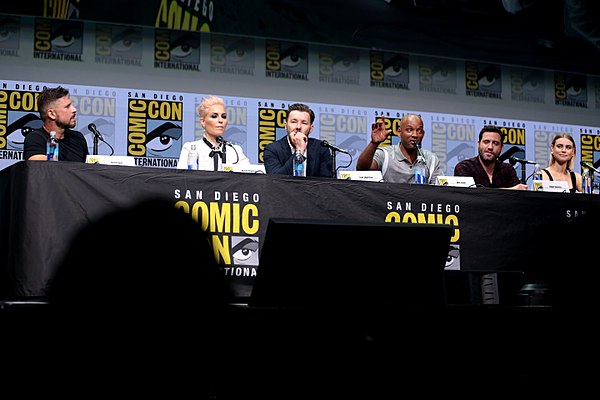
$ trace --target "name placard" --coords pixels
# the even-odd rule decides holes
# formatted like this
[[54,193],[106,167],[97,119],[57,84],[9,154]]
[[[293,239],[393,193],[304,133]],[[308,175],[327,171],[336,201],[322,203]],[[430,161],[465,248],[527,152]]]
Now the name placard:
[[230,172],[252,173],[259,174],[265,174],[266,172],[265,168],[263,164],[224,164],[223,167],[223,171]]
[[453,176],[438,176],[436,179],[436,185],[441,186],[466,187],[476,187],[473,177]]
[[565,181],[561,181],[539,180],[533,180],[533,191],[555,192],[564,193],[569,193],[568,183]]
[[364,181],[383,182],[383,177],[381,171],[377,170],[372,170],[368,171],[337,171],[337,179],[355,180]]
[[126,156],[119,156],[97,155],[87,155],[86,159],[86,163],[94,164],[115,165],[136,166],[134,157]]

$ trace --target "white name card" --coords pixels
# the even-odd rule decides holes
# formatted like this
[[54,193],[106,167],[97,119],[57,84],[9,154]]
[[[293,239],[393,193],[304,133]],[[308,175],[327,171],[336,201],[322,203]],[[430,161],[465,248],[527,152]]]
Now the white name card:
[[442,186],[463,187],[476,187],[473,177],[453,176],[438,176],[436,179],[436,185]]
[[565,181],[561,181],[539,180],[533,180],[533,191],[555,192],[564,193],[569,193],[568,183]]
[[230,172],[250,173],[261,174],[265,174],[266,172],[265,168],[263,164],[224,164],[223,167],[223,171]]
[[353,180],[364,181],[383,182],[383,177],[381,171],[377,170],[371,170],[367,171],[337,171],[337,178],[340,179]]
[[134,157],[126,156],[119,156],[97,155],[87,155],[86,159],[86,163],[94,164],[113,165],[136,166]]

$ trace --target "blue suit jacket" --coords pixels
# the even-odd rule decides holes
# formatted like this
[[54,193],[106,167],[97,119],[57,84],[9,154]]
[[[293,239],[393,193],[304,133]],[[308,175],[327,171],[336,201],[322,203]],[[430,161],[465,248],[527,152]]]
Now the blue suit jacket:
[[[264,152],[264,162],[266,173],[293,175],[293,163],[292,156],[286,135],[282,138],[266,146]],[[331,153],[329,148],[321,146],[321,141],[317,139],[308,137],[307,152],[306,176],[315,177],[333,177],[333,162]]]

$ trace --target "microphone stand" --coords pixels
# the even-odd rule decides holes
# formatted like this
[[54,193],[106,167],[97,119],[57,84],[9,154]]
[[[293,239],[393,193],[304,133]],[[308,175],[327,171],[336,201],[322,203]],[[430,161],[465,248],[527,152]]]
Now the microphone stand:
[[[527,181],[526,174],[526,167],[525,163],[521,162],[521,183],[526,184],[526,179]],[[516,162],[520,162],[518,161],[513,159],[513,157],[512,156],[509,160],[509,162],[513,167]]]
[[330,147],[332,151],[332,177],[335,178],[336,178],[336,169],[337,171],[336,164],[336,150]]
[[526,184],[526,167],[525,163],[521,163],[521,182],[524,184]]
[[94,134],[93,137],[93,155],[98,155],[98,135]]

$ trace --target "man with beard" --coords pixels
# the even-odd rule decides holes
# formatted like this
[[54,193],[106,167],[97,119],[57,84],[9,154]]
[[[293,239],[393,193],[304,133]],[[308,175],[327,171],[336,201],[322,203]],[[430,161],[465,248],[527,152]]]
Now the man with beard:
[[85,162],[88,154],[88,147],[85,138],[81,132],[71,129],[76,126],[77,109],[71,102],[68,89],[59,86],[55,88],[44,88],[39,95],[37,102],[39,113],[43,123],[42,127],[28,133],[24,142],[24,160],[47,160],[46,145],[52,131],[56,132],[56,136],[59,146],[58,161],[70,161]]
[[513,166],[507,163],[500,162],[498,158],[503,149],[503,133],[497,126],[489,125],[485,125],[481,130],[479,134],[478,147],[478,156],[464,160],[455,165],[454,176],[462,176],[473,177],[477,186],[496,188],[504,188],[518,190],[527,190],[527,185],[520,183],[519,179]]

